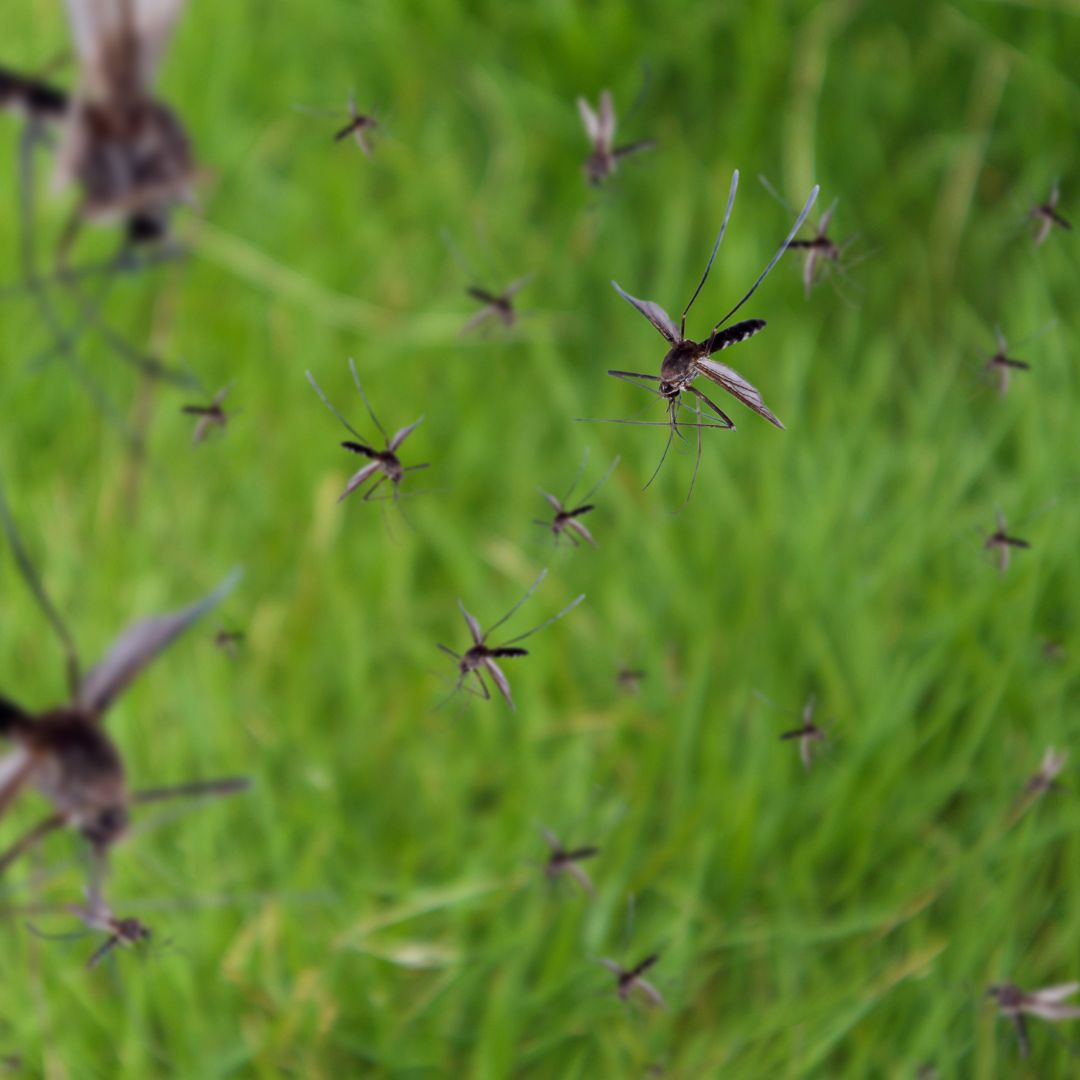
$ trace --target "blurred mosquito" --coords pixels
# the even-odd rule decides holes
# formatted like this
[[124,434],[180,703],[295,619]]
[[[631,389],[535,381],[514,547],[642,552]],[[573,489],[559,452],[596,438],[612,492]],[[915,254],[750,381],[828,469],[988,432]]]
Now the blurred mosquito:
[[242,789],[247,782],[235,779],[207,781],[130,794],[120,752],[103,727],[107,711],[139,673],[199,618],[219,603],[234,587],[240,576],[237,571],[205,598],[176,613],[150,618],[133,624],[118,637],[101,662],[83,675],[73,638],[48,595],[28,555],[0,491],[0,519],[23,578],[60,641],[65,654],[70,702],[35,716],[8,698],[0,698],[0,735],[9,739],[15,748],[0,760],[0,817],[27,785],[34,787],[54,805],[56,811],[0,856],[0,871],[53,830],[68,825],[78,830],[89,843],[96,867],[103,866],[108,851],[127,831],[130,804],[181,796],[226,794]]
[[635,153],[655,147],[655,139],[644,139],[618,147],[614,146],[616,122],[612,96],[608,89],[601,92],[599,100],[599,111],[595,112],[584,97],[577,97],[577,106],[588,138],[593,148],[583,167],[588,181],[592,186],[599,186],[616,172],[619,161]]
[[232,659],[238,656],[240,648],[246,640],[246,633],[238,629],[228,629],[223,627],[216,632],[214,639],[215,646]]
[[813,721],[813,717],[815,706],[815,699],[812,694],[805,704],[802,715],[802,724],[797,728],[783,733],[778,737],[782,741],[798,740],[800,757],[805,770],[809,772],[813,763],[813,753],[815,744],[824,744],[826,740],[825,732]]
[[1030,1047],[1025,1016],[1032,1016],[1052,1022],[1080,1018],[1080,1006],[1066,1004],[1064,1000],[1080,991],[1080,982],[1072,982],[1035,991],[1027,992],[1010,983],[991,986],[986,994],[996,999],[1000,1015],[1008,1017],[1016,1030],[1021,1058],[1029,1057]]
[[400,486],[406,474],[430,467],[430,463],[404,467],[397,455],[397,450],[413,430],[423,421],[423,417],[400,429],[390,438],[375,414],[359,379],[354,361],[350,358],[349,366],[354,382],[369,415],[385,442],[385,449],[379,450],[366,442],[363,437],[332,404],[321,389],[310,371],[305,372],[310,384],[329,411],[360,441],[343,441],[342,447],[369,460],[350,479],[338,500],[342,501],[379,473],[379,477],[363,495],[363,502],[371,501],[382,484],[389,480],[392,488],[392,497],[396,503],[400,496]]
[[1038,771],[1028,780],[1025,786],[1025,793],[1031,796],[1037,797],[1054,790],[1060,790],[1061,786],[1056,779],[1064,769],[1067,761],[1067,751],[1058,751],[1052,747],[1048,747],[1044,752]]
[[1009,567],[1013,550],[1029,549],[1031,545],[1028,541],[1008,534],[1004,513],[999,510],[997,514],[997,526],[994,532],[985,538],[984,543],[985,551],[996,552],[998,572],[1004,576]]
[[[502,617],[485,631],[481,630],[480,624],[465,608],[463,603],[459,598],[458,605],[472,637],[472,645],[461,655],[441,643],[437,647],[457,661],[459,675],[454,691],[465,689],[487,701],[491,695],[483,676],[487,673],[510,708],[515,709],[508,680],[496,661],[527,656],[529,651],[516,645],[566,615],[586,598],[583,593],[558,613],[530,630],[511,639],[498,646],[488,646],[487,640],[491,633],[510,619],[530,598],[548,574],[545,568],[520,600]],[[471,675],[480,689],[472,689],[468,684]]]
[[218,427],[224,431],[231,416],[236,416],[239,410],[228,412],[223,408],[223,402],[231,388],[231,384],[220,389],[209,404],[203,405],[191,404],[183,405],[181,411],[185,414],[198,417],[193,433],[192,439],[193,445],[198,445],[206,439],[212,427]]
[[1052,186],[1048,197],[1046,201],[1032,208],[1029,215],[1039,223],[1034,242],[1035,247],[1041,246],[1045,241],[1054,227],[1066,230],[1071,230],[1072,226],[1057,210],[1060,194],[1059,182],[1055,181]]
[[598,546],[593,536],[579,518],[595,509],[595,505],[589,501],[610,477],[619,462],[620,458],[616,457],[607,471],[595,485],[582,498],[581,503],[575,506],[567,506],[587,464],[588,454],[587,449],[575,478],[563,499],[539,489],[541,494],[547,501],[555,512],[554,518],[547,520],[533,519],[535,524],[550,530],[557,546],[561,537],[565,536],[574,547],[579,547],[582,540],[594,546]]
[[624,665],[620,667],[616,675],[616,684],[619,690],[629,695],[636,695],[640,690],[640,685],[646,674],[645,670],[630,668]]
[[644,973],[655,965],[660,959],[659,954],[652,954],[641,961],[631,969],[626,969],[612,959],[602,958],[598,961],[616,976],[617,980],[616,990],[620,1000],[628,1001],[635,992],[645,1002],[656,1007],[665,1007],[665,1001],[655,986],[643,977]]
[[485,305],[467,321],[460,332],[461,336],[467,335],[493,317],[497,317],[506,329],[512,329],[519,317],[513,305],[513,299],[517,293],[533,280],[535,274],[528,274],[514,281],[500,293],[496,294],[477,286],[471,286],[466,289],[467,295]]
[[[613,281],[614,290],[644,316],[671,345],[662,362],[659,375],[609,369],[608,374],[643,387],[667,402],[669,437],[659,462],[646,486],[651,485],[663,464],[675,435],[679,433],[678,411],[683,393],[694,395],[697,436],[697,455],[687,499],[691,496],[700,464],[701,452],[701,431],[703,427],[735,428],[734,422],[709,398],[692,384],[700,376],[704,376],[777,427],[782,428],[782,422],[766,407],[759,391],[734,370],[711,359],[712,355],[758,334],[766,325],[763,319],[744,320],[724,328],[728,321],[754,293],[778,261],[805,220],[818,195],[819,187],[814,187],[788,236],[749,290],[701,342],[684,337],[686,317],[706,282],[728,224],[740,175],[737,170],[733,173],[727,206],[720,230],[702,277],[684,309],[678,327],[661,305],[632,297]],[[647,421],[619,420],[610,422],[638,424],[652,424]],[[706,422],[702,422],[700,409],[703,404],[708,409]]]
[[349,122],[334,135],[334,141],[339,142],[350,137],[365,155],[370,159],[373,155],[373,148],[367,136],[378,127],[378,123],[374,116],[358,113],[354,94],[350,94],[348,106],[349,112]]
[[550,855],[544,866],[544,872],[549,880],[554,881],[564,874],[570,876],[586,894],[593,895],[595,891],[591,880],[585,870],[578,864],[582,861],[599,855],[599,847],[587,846],[575,849],[567,849],[550,829],[543,828],[542,833],[545,841],[550,850]]

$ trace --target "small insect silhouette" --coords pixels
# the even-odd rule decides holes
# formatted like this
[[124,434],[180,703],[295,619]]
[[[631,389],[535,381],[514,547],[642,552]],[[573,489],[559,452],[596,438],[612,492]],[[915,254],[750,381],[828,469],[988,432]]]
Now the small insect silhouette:
[[[714,354],[744,341],[760,332],[766,325],[763,319],[744,320],[725,328],[725,324],[751,297],[778,261],[805,220],[818,195],[819,188],[815,186],[784,242],[748,291],[702,341],[685,338],[686,317],[706,282],[728,224],[737,190],[739,173],[733,173],[727,206],[718,236],[701,279],[684,309],[678,327],[661,305],[633,297],[612,280],[616,292],[641,313],[671,345],[662,362],[659,376],[609,369],[608,374],[647,388],[667,403],[669,432],[663,455],[646,487],[652,483],[662,466],[675,435],[679,432],[678,410],[683,393],[694,395],[698,435],[697,458],[687,500],[692,493],[700,463],[702,426],[716,426],[733,429],[735,424],[720,407],[692,384],[700,376],[704,376],[780,429],[784,426],[765,404],[759,391],[734,370],[711,359]],[[709,420],[718,420],[719,424],[701,424],[700,405],[707,407]]]
[[599,962],[617,977],[616,991],[621,1001],[628,1001],[635,992],[644,1001],[653,1006],[661,1008],[665,1006],[664,998],[653,984],[643,977],[645,972],[653,967],[660,959],[659,954],[652,954],[641,961],[631,969],[626,969],[612,959],[602,957]]
[[620,460],[617,455],[608,470],[601,478],[582,498],[582,502],[575,506],[569,506],[570,499],[587,463],[588,455],[586,451],[576,476],[565,496],[561,499],[548,492],[538,489],[555,512],[554,518],[547,520],[533,519],[535,524],[550,530],[556,544],[564,536],[576,547],[580,546],[581,539],[594,547],[598,546],[590,531],[580,520],[582,516],[594,510],[596,506],[589,501],[610,477]]
[[87,892],[87,902],[83,905],[71,905],[68,909],[70,913],[81,920],[88,928],[106,934],[106,941],[90,956],[85,967],[91,971],[117,947],[132,947],[148,941],[152,938],[151,930],[136,917],[116,917],[99,889],[92,886]]
[[228,412],[223,408],[224,400],[231,389],[231,385],[220,389],[208,405],[190,404],[184,405],[181,410],[184,414],[198,417],[192,436],[192,445],[198,445],[204,441],[213,427],[217,427],[224,431],[230,418],[238,414],[239,410]]
[[628,695],[637,695],[640,691],[640,686],[647,673],[644,669],[635,669],[622,665],[616,675],[616,684],[619,690]]
[[1023,990],[1011,983],[1000,984],[988,988],[987,995],[996,999],[1000,1015],[1008,1017],[1013,1024],[1017,1034],[1021,1057],[1028,1058],[1030,1047],[1025,1017],[1029,1015],[1052,1022],[1080,1018],[1080,1006],[1065,1004],[1065,999],[1080,991],[1080,982],[1072,982],[1029,992]]
[[1030,371],[1030,364],[1008,356],[1008,349],[1005,337],[1000,327],[995,327],[996,347],[996,352],[986,360],[984,370],[987,374],[995,379],[999,395],[1004,396],[1009,391],[1012,371]]
[[802,722],[798,728],[784,732],[778,737],[782,741],[798,740],[800,757],[805,770],[809,772],[813,763],[813,752],[816,744],[824,744],[826,737],[825,733],[813,720],[815,704],[815,697],[811,695],[803,709]]
[[600,848],[593,846],[587,846],[575,849],[567,849],[550,829],[543,828],[542,833],[545,841],[550,850],[550,855],[544,866],[544,872],[548,879],[553,881],[564,875],[571,877],[586,894],[593,895],[595,891],[591,880],[585,870],[579,865],[581,861],[598,856]]
[[1028,541],[1012,535],[1008,533],[1004,514],[999,510],[997,514],[997,526],[994,532],[985,538],[984,543],[985,551],[996,552],[998,572],[1003,575],[1007,572],[1010,564],[1012,551],[1028,549],[1032,546]]
[[608,89],[601,92],[599,100],[599,111],[595,112],[584,97],[577,97],[577,106],[588,138],[593,148],[583,167],[588,181],[592,186],[599,186],[616,172],[619,161],[629,155],[652,148],[655,144],[654,139],[645,139],[618,147],[614,146],[616,122],[612,96]]
[[1054,227],[1066,230],[1072,230],[1072,225],[1058,211],[1060,192],[1059,183],[1055,181],[1045,202],[1037,205],[1030,212],[1030,216],[1039,223],[1034,242],[1035,247],[1040,247],[1045,241]]
[[373,116],[362,114],[358,112],[354,95],[350,94],[348,107],[350,119],[348,123],[333,135],[334,141],[339,142],[351,136],[354,142],[369,159],[373,156],[373,148],[368,138],[368,134],[374,131],[378,126],[378,122]]
[[472,637],[472,644],[462,655],[442,644],[437,647],[457,661],[459,676],[453,692],[469,688],[466,684],[472,675],[480,689],[469,691],[488,701],[491,695],[483,676],[486,672],[510,708],[515,709],[509,682],[496,661],[527,656],[528,651],[516,645],[566,615],[586,598],[582,593],[562,610],[542,623],[498,646],[487,645],[489,635],[510,619],[530,598],[548,574],[545,568],[520,600],[501,618],[484,632],[481,628],[479,622],[468,612],[459,598],[458,605]]
[[228,629],[223,627],[215,633],[214,640],[215,646],[232,659],[236,659],[242,646],[246,640],[246,634],[243,630],[235,629]]
[[385,448],[380,450],[367,443],[362,436],[333,405],[321,389],[310,371],[306,373],[309,382],[326,407],[359,441],[343,441],[342,447],[369,460],[349,480],[338,501],[342,501],[378,474],[379,478],[368,489],[363,496],[363,502],[371,501],[382,484],[390,481],[393,500],[398,501],[402,481],[407,474],[430,467],[430,463],[404,467],[397,454],[403,442],[422,421],[423,417],[400,429],[391,438],[376,416],[359,379],[354,361],[350,359],[349,366],[354,382],[369,415],[385,442]]
[[532,281],[535,275],[529,274],[514,281],[501,292],[496,294],[477,286],[471,286],[466,289],[467,295],[485,305],[469,319],[461,330],[461,336],[467,335],[494,317],[498,318],[502,325],[508,330],[513,328],[517,321],[518,314],[513,305],[513,300],[517,293]]
[[1025,792],[1029,795],[1037,797],[1050,791],[1059,789],[1061,785],[1057,783],[1057,778],[1064,769],[1067,761],[1068,754],[1064,751],[1058,751],[1052,747],[1048,747],[1044,752],[1038,771],[1028,780],[1025,786]]

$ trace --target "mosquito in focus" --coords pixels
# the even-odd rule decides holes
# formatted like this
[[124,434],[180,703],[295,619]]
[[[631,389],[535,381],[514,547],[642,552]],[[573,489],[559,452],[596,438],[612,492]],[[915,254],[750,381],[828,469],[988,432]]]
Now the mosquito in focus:
[[423,416],[409,425],[400,429],[390,437],[376,416],[359,379],[354,361],[350,358],[349,366],[354,382],[369,415],[385,442],[385,449],[379,450],[367,443],[362,436],[333,405],[321,389],[310,371],[305,372],[310,384],[326,407],[358,441],[343,441],[340,446],[368,460],[349,480],[337,502],[342,501],[377,475],[381,474],[362,496],[365,503],[375,498],[375,493],[385,482],[390,481],[393,501],[399,500],[401,483],[407,474],[430,467],[430,463],[403,467],[397,453],[403,442],[423,420]]
[[580,479],[588,460],[588,451],[586,451],[576,476],[565,496],[561,499],[548,492],[538,489],[543,498],[549,503],[556,515],[550,520],[533,519],[535,524],[550,530],[556,546],[564,535],[574,547],[579,547],[581,540],[593,546],[598,546],[590,531],[580,520],[582,516],[594,510],[596,506],[589,501],[609,478],[621,459],[616,457],[607,471],[601,478],[582,498],[581,503],[575,506],[568,506],[572,495]]
[[1029,1015],[1052,1022],[1080,1018],[1080,1006],[1065,1004],[1065,999],[1080,991],[1080,982],[1072,982],[1035,991],[1027,992],[1010,983],[996,985],[989,988],[987,995],[996,999],[1000,1015],[1008,1017],[1012,1022],[1018,1037],[1020,1056],[1026,1059],[1029,1055],[1030,1045],[1025,1017]]
[[198,417],[193,433],[192,440],[193,445],[198,445],[206,439],[214,426],[224,431],[230,418],[238,414],[239,410],[228,412],[223,408],[223,402],[231,388],[231,384],[220,389],[208,405],[189,404],[182,406],[181,410],[184,414]]
[[601,185],[616,172],[619,163],[624,157],[655,147],[655,139],[644,139],[618,147],[614,146],[616,122],[612,96],[608,89],[601,92],[599,100],[599,111],[595,112],[584,97],[577,97],[577,106],[588,138],[592,146],[592,151],[583,166],[587,180],[594,188]]
[[1040,247],[1045,241],[1054,227],[1066,230],[1072,230],[1072,224],[1062,216],[1057,209],[1060,197],[1059,183],[1055,181],[1045,202],[1037,205],[1031,209],[1029,216],[1039,222],[1034,241],[1034,247]]
[[550,829],[543,828],[542,833],[545,841],[550,850],[550,855],[544,866],[545,875],[550,881],[555,881],[561,876],[566,875],[572,878],[585,893],[592,896],[595,892],[591,879],[579,863],[584,860],[598,856],[600,849],[594,846],[587,846],[575,849],[567,849]]
[[0,856],[0,872],[55,828],[72,826],[88,841],[96,867],[104,867],[108,851],[127,832],[130,804],[180,796],[226,794],[245,788],[247,781],[231,779],[202,782],[138,793],[129,793],[126,772],[119,750],[103,728],[109,708],[142,670],[195,622],[230,593],[241,576],[237,571],[205,598],[176,613],[146,619],[130,626],[117,638],[101,662],[83,674],[73,638],[45,590],[18,533],[1,491],[0,518],[23,578],[61,642],[65,656],[70,702],[37,715],[0,696],[0,734],[13,744],[13,749],[0,760],[0,817],[27,785],[36,788],[56,810]]
[[797,728],[783,733],[778,737],[782,741],[798,740],[800,757],[805,770],[809,772],[813,763],[813,755],[815,744],[825,744],[826,738],[825,732],[813,721],[815,705],[815,699],[812,694],[803,709],[801,725]]
[[1002,576],[1006,573],[1010,565],[1012,551],[1030,549],[1031,545],[1028,541],[1012,535],[1008,533],[1004,514],[999,510],[997,514],[997,526],[994,532],[984,539],[984,549],[996,553],[998,571]]
[[[508,680],[496,661],[527,656],[529,652],[516,644],[565,616],[585,599],[585,594],[580,595],[558,613],[530,630],[496,646],[487,645],[488,637],[515,614],[533,594],[548,574],[545,568],[520,600],[502,617],[484,632],[479,623],[466,609],[462,601],[458,599],[458,605],[472,638],[472,644],[462,655],[441,644],[437,647],[457,661],[459,676],[454,691],[465,689],[488,701],[492,696],[484,678],[486,672],[510,708],[515,709]],[[468,684],[472,675],[480,690],[472,689]]]
[[[706,283],[729,220],[738,184],[739,172],[733,173],[727,206],[718,236],[701,279],[683,310],[678,327],[661,305],[633,297],[612,280],[616,292],[641,313],[671,345],[662,362],[659,375],[609,369],[608,374],[643,387],[666,401],[668,412],[668,439],[658,464],[646,486],[650,486],[662,467],[675,435],[680,434],[678,413],[683,393],[693,395],[697,434],[697,456],[686,502],[691,497],[700,464],[702,427],[735,428],[735,424],[720,407],[692,384],[700,376],[705,376],[743,404],[779,428],[784,426],[765,404],[759,391],[734,370],[711,359],[714,354],[742,342],[760,332],[767,324],[761,319],[744,320],[725,328],[725,324],[751,297],[781,257],[805,220],[817,197],[820,188],[814,187],[788,236],[749,290],[701,342],[685,338],[686,316]],[[628,420],[611,422],[649,425],[654,422]],[[702,422],[701,405],[707,409],[707,421]]]
[[612,959],[602,957],[599,962],[617,977],[616,991],[621,1001],[628,1001],[635,992],[644,1001],[650,1005],[661,1008],[665,1007],[665,1002],[661,994],[653,984],[643,977],[644,973],[655,965],[660,959],[659,954],[652,954],[641,961],[631,969],[626,969]]

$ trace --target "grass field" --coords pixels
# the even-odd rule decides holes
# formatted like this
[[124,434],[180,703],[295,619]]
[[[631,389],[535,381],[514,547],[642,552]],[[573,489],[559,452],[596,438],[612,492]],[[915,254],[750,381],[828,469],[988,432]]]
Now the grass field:
[[[136,786],[247,772],[253,791],[162,822],[116,850],[113,906],[151,923],[155,944],[84,971],[97,939],[41,941],[15,913],[1,923],[0,1054],[23,1077],[916,1077],[1069,1076],[1080,1070],[1080,1031],[1032,1020],[1029,1063],[984,990],[1003,980],[1031,989],[1080,977],[1080,840],[1076,828],[1080,600],[1076,233],[1057,232],[1037,251],[1024,213],[1062,177],[1062,212],[1077,219],[1080,11],[1074,3],[543,3],[190,2],[162,71],[161,94],[182,112],[207,172],[199,209],[176,216],[189,259],[113,286],[105,311],[132,339],[196,373],[208,392],[235,379],[229,403],[243,410],[224,436],[193,449],[186,391],[141,379],[91,335],[80,354],[148,447],[139,462],[58,359],[36,363],[49,338],[25,297],[0,302],[0,474],[29,545],[89,660],[133,617],[186,604],[243,564],[243,586],[136,685],[110,719]],[[857,233],[850,278],[804,299],[797,258],[789,254],[743,311],[769,328],[723,357],[757,385],[788,428],[782,433],[731,401],[738,432],[708,431],[696,493],[681,512],[694,454],[680,448],[647,492],[664,429],[575,423],[575,417],[663,417],[660,402],[605,375],[607,367],[657,371],[665,343],[610,289],[609,278],[678,312],[707,260],[735,167],[743,176],[730,227],[688,330],[702,335],[754,280],[793,220],[755,181],[762,172],[798,206],[816,181],[840,239]],[[487,625],[548,565],[549,578],[511,628],[525,630],[585,591],[586,602],[507,663],[518,709],[465,696],[437,710],[453,672],[435,644],[464,645],[458,597]],[[337,446],[345,435],[305,383],[307,368],[361,431],[370,430],[347,371],[350,356],[390,430],[424,416],[405,457],[432,463],[401,507],[335,501],[356,461]],[[62,700],[60,650],[6,554],[0,560],[0,690],[36,709]],[[621,135],[659,140],[598,192],[586,186],[576,96],[610,87],[623,114],[647,87]],[[622,457],[588,521],[600,548],[552,551],[536,486],[563,491],[588,447],[591,478]],[[2,883],[4,905],[75,900],[84,874],[77,840],[63,834]],[[0,64],[40,71],[68,40],[57,0],[7,4]],[[533,271],[516,329],[461,339],[471,280],[441,239],[444,229],[491,288]],[[594,899],[543,880],[541,821],[571,844],[596,844]],[[0,116],[0,282],[17,282],[16,117]],[[654,951],[663,1011],[622,1005],[598,956],[631,963]],[[350,90],[382,119],[374,159],[330,138],[340,121],[293,106],[343,108]],[[784,732],[811,693],[833,728],[829,749],[807,775]],[[1014,341],[1054,324],[1015,353],[1032,364],[1002,399],[980,377],[998,323]],[[1063,787],[1017,816],[1019,795],[1049,744],[1075,751]],[[980,546],[999,506],[1031,545],[1002,577]],[[68,203],[51,197],[39,222],[42,261],[51,255]],[[2,822],[5,843],[44,811],[30,794]],[[221,625],[247,630],[235,661],[213,645]],[[622,664],[647,671],[636,697],[615,687]],[[111,250],[114,233],[85,235],[81,257]],[[41,931],[77,928],[62,915],[32,916]]]

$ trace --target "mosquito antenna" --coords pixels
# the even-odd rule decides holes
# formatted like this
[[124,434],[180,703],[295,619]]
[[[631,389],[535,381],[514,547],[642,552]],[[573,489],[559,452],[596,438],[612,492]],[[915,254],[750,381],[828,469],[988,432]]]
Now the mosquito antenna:
[[639,91],[624,118],[624,124],[628,124],[632,120],[647,98],[652,83],[652,68],[646,59],[641,59],[641,65],[642,79]]
[[621,460],[621,456],[617,455],[616,456],[608,469],[601,478],[582,498],[582,503],[586,504],[595,493],[600,490],[611,476]]
[[389,437],[377,417],[370,403],[359,379],[354,360],[350,357],[349,362],[349,367],[353,377],[354,382],[368,412],[379,431],[382,435],[386,444],[389,445]]
[[700,401],[695,400],[695,411],[698,417],[698,422],[695,426],[697,429],[697,449],[694,467],[689,487],[683,504],[684,508],[689,502],[692,495],[700,467],[702,452],[702,440],[700,422]]
[[1018,341],[1013,343],[1013,348],[1019,348],[1041,337],[1055,327],[1058,321],[1056,317],[1048,321],[1042,326]]
[[307,370],[306,375],[309,382],[323,403],[347,430],[357,437],[362,443],[366,438],[353,428],[341,413],[329,400],[319,386],[310,370]]
[[739,173],[737,169],[733,172],[728,201],[721,227],[703,275],[698,285],[682,313],[680,324],[680,337],[684,336],[686,316],[707,280],[730,218],[738,185]]
[[815,184],[808,198],[793,227],[776,253],[749,290],[740,300],[714,327],[714,332],[725,324],[753,294],[787,249],[789,244],[802,226],[819,193],[819,186]]
[[2,485],[0,483],[0,520],[21,574],[44,614],[61,641],[65,656],[69,690],[74,698],[80,683],[80,668],[75,641],[51,600],[23,542],[7,502]]
[[793,209],[789,202],[776,190],[765,176],[759,173],[758,180],[769,194],[785,209],[790,213]]
[[486,631],[483,636],[484,640],[496,629],[513,616],[516,612],[534,593],[546,576],[548,568],[544,568],[522,598],[501,618]]
[[[574,479],[561,504],[566,507],[575,488],[580,481],[586,467],[589,456],[589,448],[585,447],[582,459]],[[581,502],[587,502],[589,495],[586,495]]]
[[194,781],[172,786],[144,789],[133,793],[132,801],[141,804],[151,803],[176,798],[193,798],[234,794],[248,790],[251,785],[250,779],[246,777],[229,777],[220,779],[207,781]]
[[585,594],[581,594],[558,613],[526,632],[503,643],[500,647],[504,647],[512,645],[529,637],[554,622],[557,621],[567,614],[582,602],[585,598]]
[[[655,426],[672,427],[670,420],[662,421],[652,421],[616,418],[575,418],[575,422],[587,422],[621,424],[635,426]],[[704,422],[700,424],[688,424],[684,421],[679,427],[692,429],[699,427],[706,429],[733,430],[734,426],[730,424],[712,423]]]

